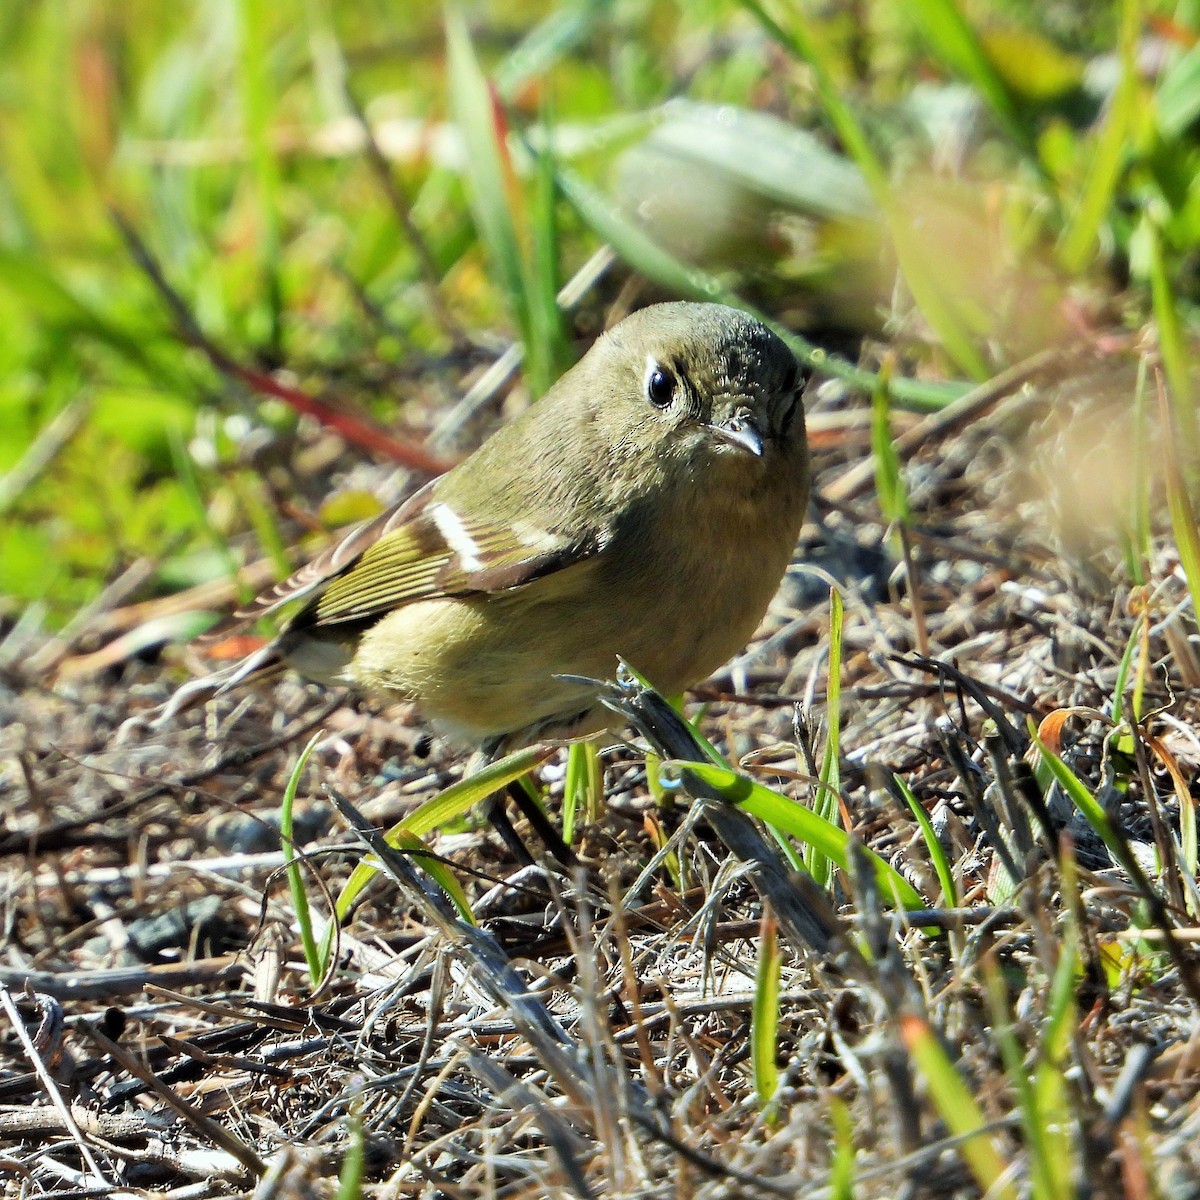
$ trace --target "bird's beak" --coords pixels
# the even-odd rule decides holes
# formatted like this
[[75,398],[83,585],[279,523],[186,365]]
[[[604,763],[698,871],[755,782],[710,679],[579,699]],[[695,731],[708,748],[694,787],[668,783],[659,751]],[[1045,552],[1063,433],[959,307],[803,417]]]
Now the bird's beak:
[[709,425],[708,429],[719,439],[759,457],[764,454],[764,439],[752,415],[747,410],[739,410],[726,423]]

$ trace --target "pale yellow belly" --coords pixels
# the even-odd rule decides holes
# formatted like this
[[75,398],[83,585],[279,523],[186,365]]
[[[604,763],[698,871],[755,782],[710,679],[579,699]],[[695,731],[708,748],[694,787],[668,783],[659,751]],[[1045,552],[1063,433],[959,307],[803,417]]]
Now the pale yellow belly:
[[676,693],[712,673],[746,644],[767,606],[786,565],[788,550],[775,549],[771,562],[736,563],[723,569],[709,559],[661,566],[648,571],[610,570],[604,562],[579,570],[575,584],[565,589],[538,583],[514,591],[464,599],[441,598],[413,603],[385,616],[363,636],[347,673],[353,682],[368,689],[417,701],[424,716],[445,732],[474,743],[524,730],[533,738],[598,730],[613,720],[607,710],[596,707],[595,690],[554,677],[573,675],[605,680],[615,676],[619,655],[663,692]]

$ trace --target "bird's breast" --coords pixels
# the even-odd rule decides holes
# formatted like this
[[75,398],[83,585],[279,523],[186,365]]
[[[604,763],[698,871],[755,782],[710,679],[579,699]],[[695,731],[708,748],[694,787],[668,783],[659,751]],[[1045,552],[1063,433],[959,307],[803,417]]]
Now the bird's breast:
[[727,486],[719,479],[699,480],[698,486],[661,498],[617,526],[605,556],[603,589],[625,599],[613,608],[625,614],[624,626],[616,636],[624,648],[619,652],[663,690],[677,691],[704,678],[740,650],[752,635],[777,588],[795,547],[805,501],[803,482],[794,488],[780,488],[770,501],[736,486]]
[[[593,689],[557,677],[612,678],[620,656],[666,693],[679,692],[710,674],[746,645],[769,604],[792,553],[804,504],[803,488],[784,488],[768,503],[715,476],[627,503],[599,553],[520,587],[458,598],[442,597],[405,605],[386,616],[363,637],[348,675],[361,686],[415,699],[428,718],[472,741],[523,730],[536,736],[596,705]],[[601,727],[607,719],[596,709],[591,725]]]

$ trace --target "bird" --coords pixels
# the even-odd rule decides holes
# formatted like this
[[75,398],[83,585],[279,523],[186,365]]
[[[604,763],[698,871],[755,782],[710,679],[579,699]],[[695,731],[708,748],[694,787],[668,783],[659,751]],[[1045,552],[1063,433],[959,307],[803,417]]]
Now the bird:
[[667,302],[639,309],[609,329],[544,395],[444,475],[347,534],[233,617],[243,625],[290,609],[275,637],[223,675],[190,686],[222,691],[289,666],[312,680],[349,685],[389,701],[411,701],[435,731],[492,759],[521,746],[597,733],[615,720],[587,680],[610,678],[623,659],[665,694],[676,694],[713,673],[750,640],[793,556],[808,497],[809,466],[802,394],[808,375],[782,339],[745,311],[713,303]]

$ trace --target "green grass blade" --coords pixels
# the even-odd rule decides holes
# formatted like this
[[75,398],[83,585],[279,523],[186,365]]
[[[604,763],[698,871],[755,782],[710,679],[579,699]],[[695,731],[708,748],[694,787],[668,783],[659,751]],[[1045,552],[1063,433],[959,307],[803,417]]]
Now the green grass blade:
[[[1194,879],[1200,865],[1200,836],[1198,836],[1198,827],[1195,801],[1189,797],[1189,803],[1181,803],[1180,824],[1180,839],[1184,868]],[[1193,915],[1197,915],[1193,908]]]
[[840,89],[826,68],[829,57],[811,35],[807,22],[795,10],[786,29],[769,14],[759,0],[739,0],[740,5],[752,15],[769,35],[792,55],[806,63],[811,72],[820,103],[842,143],[862,173],[870,190],[881,208],[885,208],[889,189],[886,172],[859,122],[842,98]]
[[563,816],[563,840],[570,846],[575,836],[575,829],[578,815],[581,811],[589,822],[596,820],[603,797],[603,770],[597,744],[592,740],[570,743],[567,753],[567,765],[564,783]]
[[1005,82],[996,70],[982,43],[954,0],[911,0],[908,10],[915,18],[929,48],[950,70],[964,78],[976,91],[992,112],[1003,129],[1034,163],[1038,163],[1035,136],[1022,115]]
[[[1042,1186],[1034,1191],[1038,1200],[1053,1200],[1071,1193],[1072,1167],[1072,1101],[1066,1071],[1071,1061],[1071,1044],[1076,1018],[1075,994],[1081,972],[1075,919],[1067,915],[1058,959],[1051,982],[1032,1088],[1042,1157],[1041,1172]],[[1062,892],[1065,897],[1073,895],[1073,902],[1063,904],[1067,914],[1082,910],[1074,861],[1069,856],[1063,861]]]
[[[1193,46],[1162,74],[1155,96],[1155,105],[1158,129],[1164,140],[1170,143],[1186,135],[1200,113],[1200,43]],[[1125,0],[1128,6],[1133,7],[1132,0]]]
[[[546,393],[571,360],[562,311],[558,305],[559,240],[556,208],[557,192],[554,158],[547,139],[534,152],[534,182],[530,218],[531,253],[525,275],[525,281],[530,327],[525,364],[526,376],[531,394],[536,398]],[[545,128],[553,127],[553,114],[547,101],[542,110],[542,123]]]
[[1052,778],[1060,785],[1094,831],[1113,854],[1118,862],[1125,863],[1128,856],[1121,840],[1115,831],[1102,807],[1089,790],[1060,757],[1034,735],[1041,764]]
[[950,907],[958,906],[959,899],[951,867],[941,843],[937,837],[930,818],[905,781],[897,774],[893,773],[892,778],[897,789],[920,826],[927,850],[941,886],[941,904]]
[[546,75],[560,59],[586,40],[603,14],[610,8],[611,0],[573,0],[555,6],[551,12],[526,35],[495,72],[494,79],[498,94],[507,101],[511,101],[524,83]]
[[[819,777],[821,785],[813,804],[813,812],[827,823],[837,824],[840,784],[841,680],[843,622],[844,609],[840,594],[836,588],[830,588],[830,643],[827,696],[827,731]],[[828,888],[833,875],[828,860],[821,850],[810,842],[805,848],[804,861],[807,868],[821,886]]]
[[[592,187],[577,174],[560,165],[555,175],[560,190],[584,223],[612,247],[617,254],[633,268],[674,295],[694,300],[724,303],[752,313],[777,333],[802,360],[870,395],[878,385],[878,375],[855,366],[823,350],[764,315],[722,283],[718,278],[686,264],[661,247],[650,235],[624,215],[618,205]],[[896,400],[923,411],[938,411],[967,390],[963,384],[933,384],[903,378],[891,380],[890,391]]]
[[773,1102],[778,1090],[780,1076],[777,1060],[777,1048],[780,1008],[781,950],[777,934],[777,922],[769,909],[764,909],[760,925],[760,940],[751,1013],[750,1038],[751,1061],[757,1103],[769,1123],[774,1123],[772,1116]]
[[975,1178],[980,1190],[992,1200],[1018,1200],[1018,1193],[1005,1176],[1005,1163],[991,1138],[983,1132],[986,1120],[971,1090],[958,1072],[932,1029],[926,1021],[914,1015],[900,1017],[901,1035],[912,1060],[925,1081],[938,1114],[954,1136],[967,1139],[959,1146],[959,1151]]
[[[726,800],[778,830],[816,848],[828,859],[844,870],[849,870],[851,836],[839,826],[824,819],[805,806],[742,775],[728,767],[687,762],[666,762],[663,767],[675,773],[691,773],[721,794]],[[926,905],[915,889],[886,862],[870,850],[866,851],[885,901],[913,911],[923,909]]]
[[1029,1171],[1032,1195],[1040,1200],[1056,1194],[1047,1190],[1055,1176],[1048,1162],[1049,1154],[1046,1133],[1038,1107],[1037,1095],[1023,1049],[1016,1035],[1007,999],[1003,973],[993,958],[985,958],[981,963],[991,1019],[991,1025],[1010,1083],[1017,1097],[1022,1129],[1030,1159]]
[[834,1095],[830,1095],[828,1102],[834,1137],[834,1146],[829,1175],[829,1188],[830,1200],[853,1200],[854,1195],[855,1155],[853,1122],[846,1104]]
[[703,104],[676,97],[661,110],[661,118],[643,143],[644,152],[661,162],[664,157],[703,165],[710,172],[775,205],[822,220],[849,222],[878,221],[879,212],[858,166],[826,145],[817,135],[771,114],[726,105]]
[[[1128,638],[1118,666],[1112,693],[1110,713],[1114,725],[1120,725],[1124,717],[1123,706],[1125,693],[1134,655],[1141,640],[1146,618],[1146,612],[1139,613]],[[1134,721],[1139,720],[1137,713],[1130,715]]]
[[1159,348],[1170,396],[1172,418],[1182,451],[1184,476],[1190,476],[1200,464],[1200,439],[1191,374],[1190,355],[1162,245],[1161,233],[1154,214],[1148,211],[1143,217],[1138,229],[1148,264],[1153,312],[1158,331]]
[[732,304],[738,307],[745,307],[716,277],[685,264],[663,248],[649,235],[623,215],[618,205],[592,188],[576,173],[560,165],[555,173],[559,189],[581,218],[631,266],[652,281],[686,299]]
[[268,343],[273,358],[280,359],[283,353],[282,241],[280,211],[280,174],[278,162],[271,144],[270,130],[273,107],[272,89],[268,70],[269,36],[266,26],[270,6],[263,0],[243,0],[237,7],[241,19],[241,81],[244,118],[257,190],[259,225],[256,238],[261,248],[264,288],[270,319]]
[[429,853],[428,848],[420,838],[404,829],[389,831],[388,839],[396,849],[407,852],[438,885],[448,897],[463,921],[469,924],[476,924],[466,892],[448,866]]
[[[445,789],[388,830],[385,837],[393,845],[404,835],[419,837],[470,811],[474,806],[529,771],[547,756],[542,748],[527,748],[501,759],[475,774]],[[365,861],[358,864],[337,897],[335,912],[337,920],[343,920],[350,908],[375,873],[376,868]]]
[[1125,556],[1130,577],[1134,584],[1141,585],[1147,581],[1151,551],[1152,464],[1150,458],[1150,447],[1147,355],[1139,355],[1133,402],[1133,425],[1131,503]]
[[1139,28],[1137,0],[1123,0],[1120,39],[1121,74],[1117,89],[1110,103],[1102,126],[1092,138],[1093,145],[1084,182],[1076,203],[1069,215],[1059,243],[1059,257],[1067,272],[1078,274],[1087,268],[1094,253],[1101,226],[1113,210],[1116,189],[1129,149],[1137,106],[1139,81],[1136,51]]
[[467,176],[471,206],[483,245],[506,300],[515,326],[528,349],[532,335],[529,298],[526,292],[526,278],[513,210],[515,186],[506,146],[502,144],[501,121],[496,103],[476,55],[461,9],[454,2],[446,5],[445,18],[451,110],[465,142]]
[[365,1156],[366,1143],[364,1127],[361,1112],[361,1101],[352,1105],[352,1110],[347,1119],[347,1142],[339,1175],[336,1200],[361,1200],[365,1175]]
[[892,192],[885,169],[860,124],[826,68],[827,55],[817,44],[804,20],[795,17],[786,30],[767,13],[758,0],[739,0],[773,38],[810,69],[825,114],[862,174],[888,224],[900,268],[918,307],[958,368],[977,380],[990,375],[983,357],[978,353],[953,297],[944,295],[926,266],[928,250],[913,237],[912,218],[903,211]]
[[[1160,392],[1161,421],[1166,435],[1162,440],[1162,453],[1169,513],[1174,537],[1192,601],[1194,613],[1200,614],[1200,529],[1197,525],[1197,516],[1185,475],[1186,467],[1180,463],[1177,447],[1180,414],[1178,404],[1170,405]],[[1190,465],[1197,466],[1193,459]]]
[[318,987],[323,977],[325,959],[317,945],[301,867],[298,861],[294,840],[294,804],[300,781],[315,746],[324,735],[317,732],[309,741],[300,754],[288,780],[282,800],[280,822],[280,836],[288,883],[312,988]]

